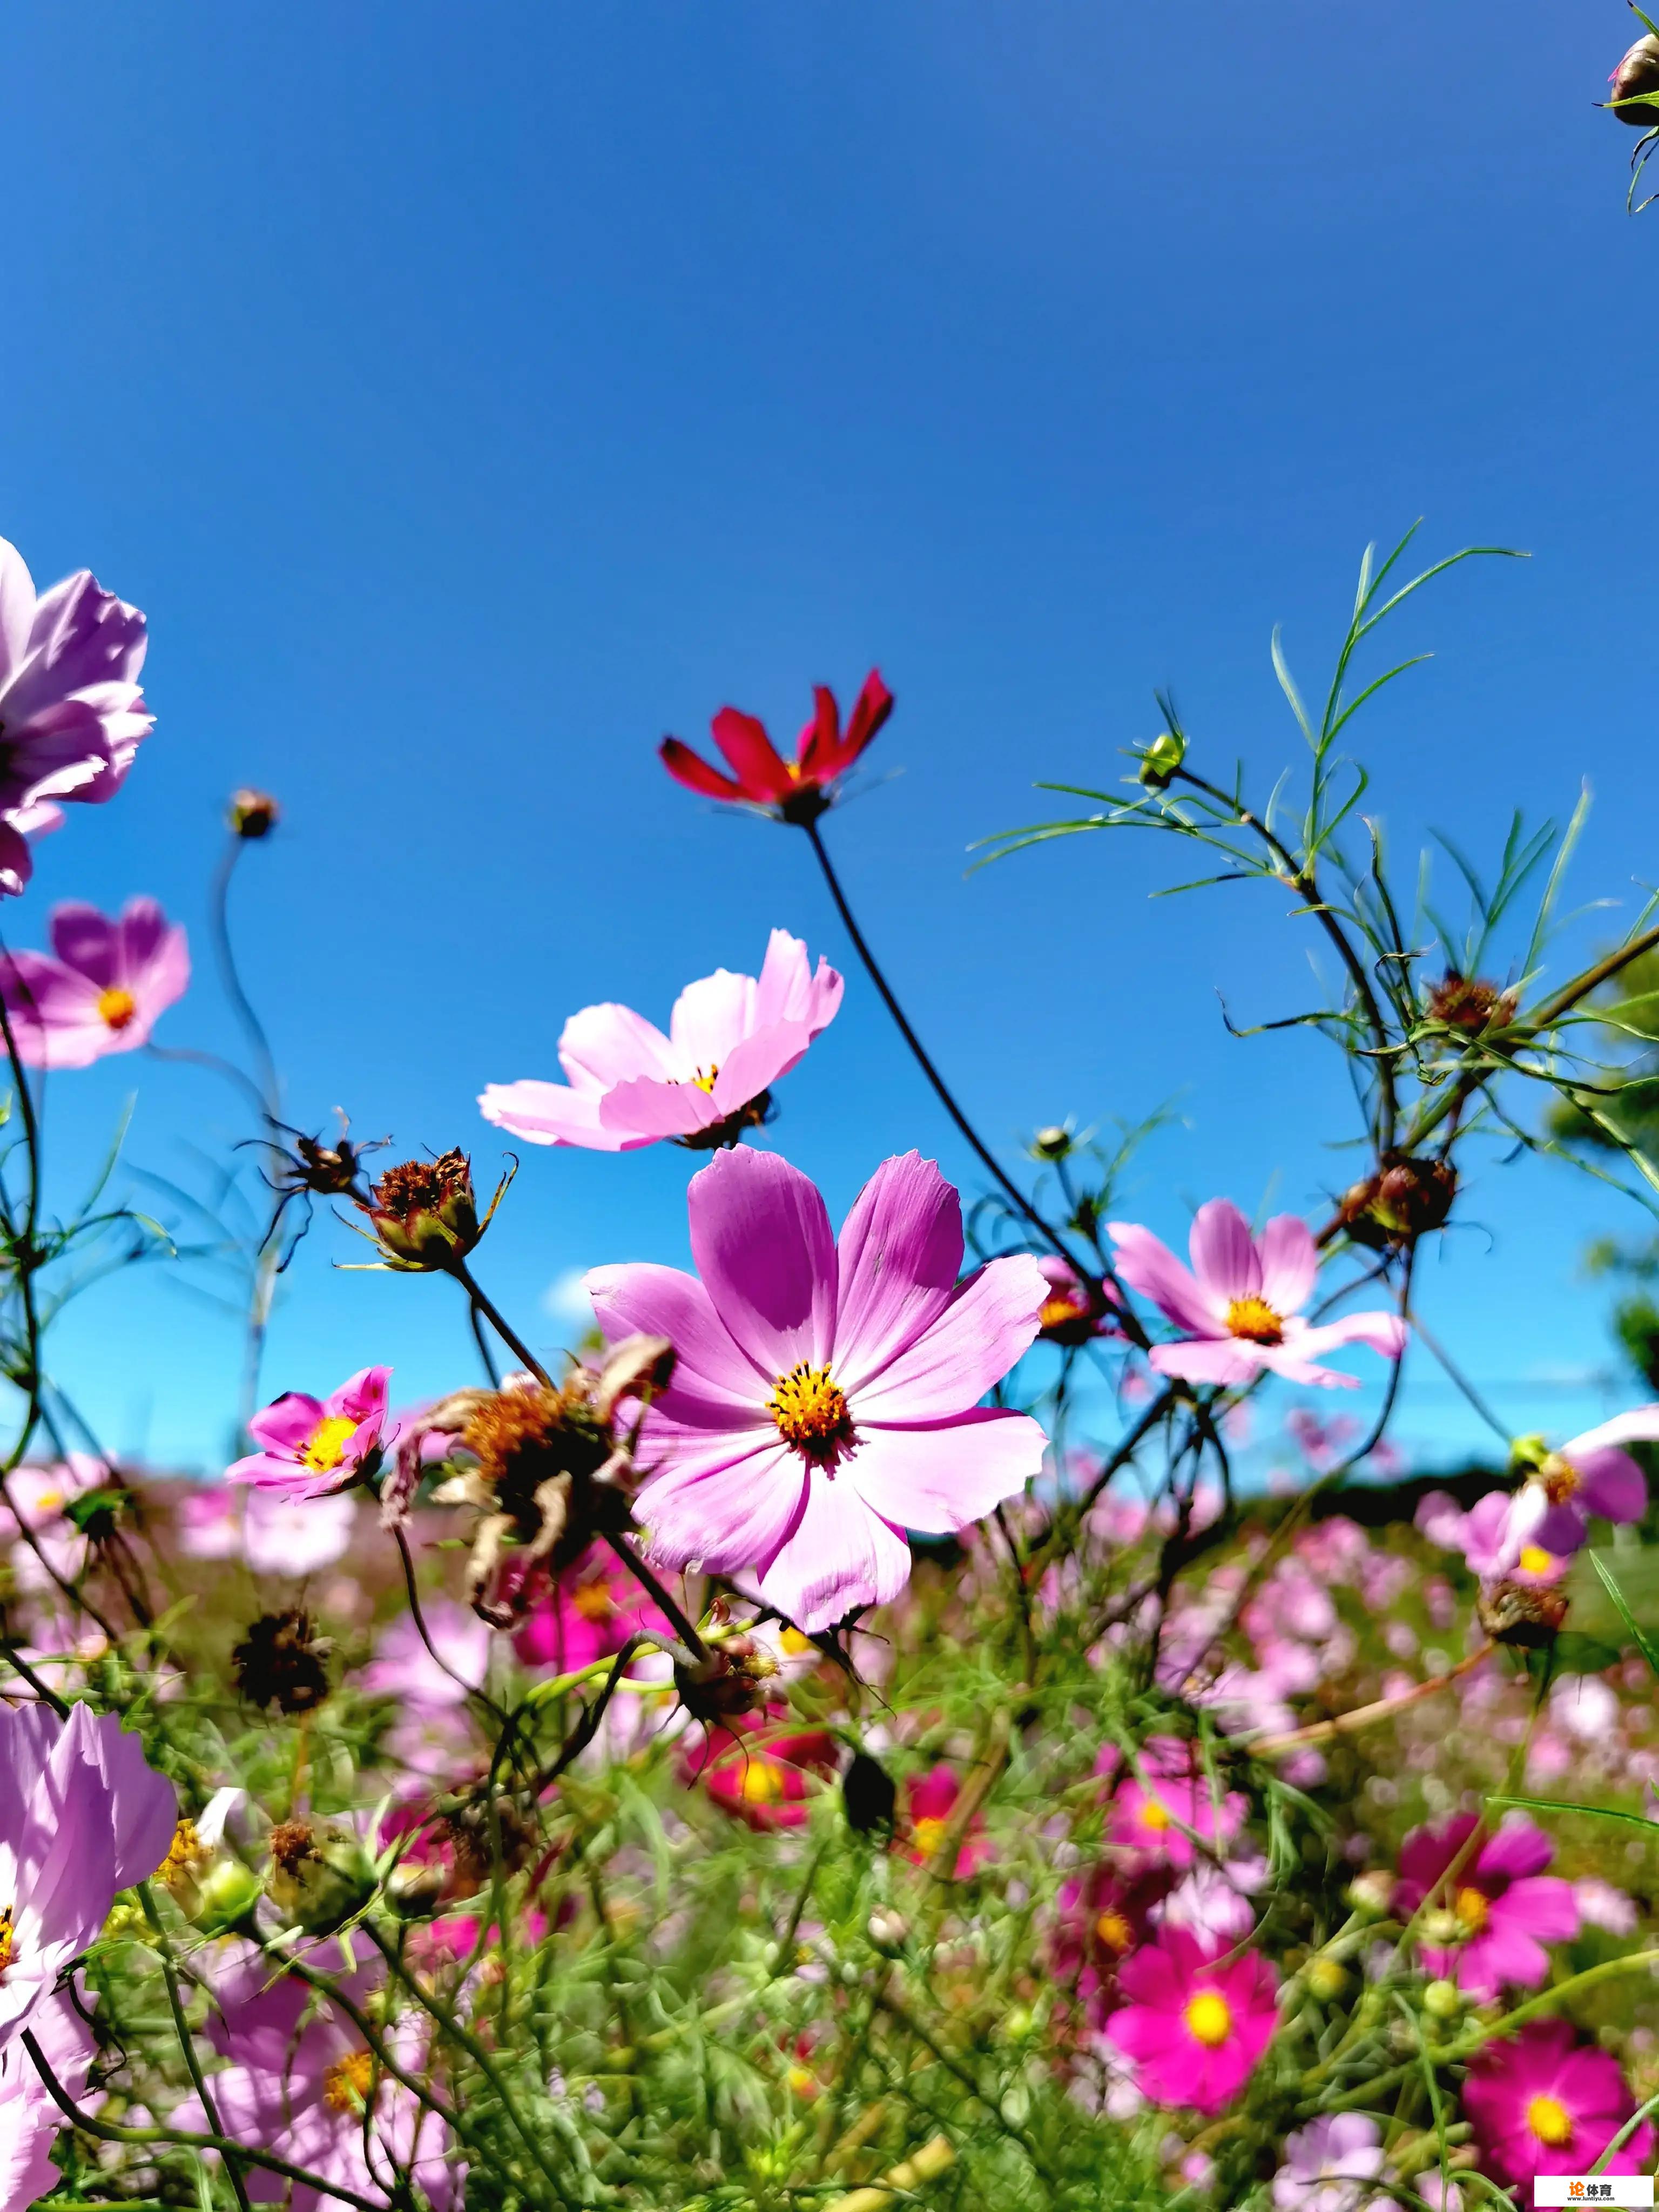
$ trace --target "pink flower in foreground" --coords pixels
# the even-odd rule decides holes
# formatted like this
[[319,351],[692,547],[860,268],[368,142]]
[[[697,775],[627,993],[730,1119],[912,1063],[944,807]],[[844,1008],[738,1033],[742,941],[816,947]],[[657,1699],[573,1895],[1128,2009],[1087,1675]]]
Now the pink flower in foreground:
[[1133,2061],[1139,2088],[1154,2103],[1215,2112],[1237,2095],[1267,2048],[1277,2023],[1277,1978],[1267,1960],[1249,1950],[1234,1956],[1227,1947],[1206,1945],[1181,1929],[1170,1929],[1133,1954],[1120,1970],[1119,1988],[1129,2002],[1108,2018],[1106,2037]]
[[1484,1577],[1507,1576],[1520,1564],[1542,1573],[1544,1559],[1560,1559],[1575,1554],[1587,1540],[1591,1516],[1624,1524],[1639,1520],[1648,1507],[1648,1484],[1642,1468],[1622,1446],[1632,1441],[1659,1439],[1659,1404],[1634,1407],[1553,1450],[1541,1436],[1517,1440],[1514,1456],[1528,1474],[1515,1492],[1490,1492],[1471,1509],[1462,1528],[1462,1546],[1471,1568]]
[[531,1079],[488,1086],[478,1100],[485,1118],[531,1142],[611,1151],[635,1149],[666,1138],[700,1149],[734,1141],[743,1130],[765,1120],[770,1086],[795,1066],[840,1008],[843,980],[823,958],[812,971],[804,942],[775,928],[759,979],[721,969],[686,987],[674,1004],[668,1036],[631,1010],[611,1002],[585,1008],[567,1020],[557,1047],[567,1084]]
[[1405,1346],[1407,1330],[1399,1316],[1380,1311],[1351,1314],[1326,1324],[1311,1324],[1299,1316],[1315,1285],[1318,1250],[1304,1222],[1291,1214],[1274,1217],[1256,1240],[1243,1214],[1227,1200],[1216,1199],[1198,1208],[1190,1235],[1191,1272],[1145,1226],[1124,1223],[1109,1224],[1120,1279],[1150,1298],[1184,1334],[1184,1341],[1155,1346],[1148,1357],[1156,1372],[1199,1383],[1242,1385],[1266,1368],[1293,1382],[1325,1387],[1358,1387],[1355,1378],[1315,1364],[1316,1355],[1356,1341],[1396,1359]]
[[[64,2119],[33,2062],[19,2039],[0,2051],[0,2212],[22,2212],[60,2184],[64,2177],[49,2155]],[[95,2041],[67,1992],[47,1998],[34,2011],[28,2024],[57,2081],[85,2110],[84,2091],[95,2049]]]
[[371,1454],[379,1448],[386,1415],[389,1368],[372,1367],[358,1371],[323,1401],[301,1393],[287,1392],[252,1419],[248,1432],[261,1448],[227,1468],[225,1479],[301,1500],[325,1497],[346,1486],[358,1478]]
[[[1247,1808],[1244,1798],[1237,1792],[1213,1792],[1192,1742],[1170,1736],[1149,1738],[1140,1748],[1140,1765],[1147,1778],[1145,1784],[1131,1772],[1114,1792],[1106,1839],[1116,1846],[1135,1850],[1168,1867],[1183,1869],[1193,1865],[1196,1853],[1193,1834],[1212,1845],[1229,1844],[1242,1826]],[[1096,1772],[1114,1772],[1119,1755],[1109,1746],[1097,1761]]]
[[33,871],[27,837],[58,823],[57,802],[103,803],[119,789],[141,741],[154,726],[137,683],[147,645],[143,615],[100,587],[88,570],[76,572],[37,599],[28,568],[14,545],[0,538],[0,892],[20,893]]
[[55,957],[24,949],[0,960],[0,987],[22,1062],[51,1069],[79,1069],[107,1054],[131,1050],[146,1043],[160,1015],[182,995],[191,978],[185,931],[168,923],[156,901],[134,897],[113,921],[86,903],[61,903],[53,911],[50,923]]
[[[1578,1931],[1579,1912],[1571,1882],[1542,1874],[1553,1855],[1550,1839],[1531,1821],[1517,1816],[1507,1821],[1464,1860],[1437,1905],[1444,1909],[1420,1923],[1422,1962],[1431,1975],[1455,1981],[1470,1996],[1494,1998],[1503,1986],[1536,1987],[1545,1982],[1550,1967],[1544,1942],[1571,1940]],[[1393,1910],[1402,1920],[1413,1915],[1447,1874],[1476,1829],[1476,1815],[1469,1814],[1411,1832],[1402,1845]]]
[[653,1473],[635,1503],[653,1559],[672,1569],[758,1570],[760,1595],[808,1633],[832,1626],[853,1607],[895,1599],[908,1582],[911,1556],[903,1532],[957,1533],[1040,1473],[1046,1439],[1029,1416],[977,1404],[1032,1343],[1047,1283],[1028,1255],[995,1259],[958,1284],[963,1243],[959,1199],[933,1164],[913,1152],[883,1163],[859,1197],[835,1242],[819,1191],[784,1159],[745,1150],[722,1153],[690,1180],[690,1239],[701,1280],[660,1265],[601,1267],[586,1278],[599,1324],[612,1342],[640,1330],[668,1336],[678,1356],[672,1382],[646,1413],[641,1454]]
[[[1503,2184],[1525,2184],[1540,2175],[1588,2173],[1635,2109],[1616,2060],[1594,2046],[1579,2044],[1570,2024],[1553,2019],[1527,2024],[1509,2041],[1487,2045],[1472,2061],[1463,2094],[1463,2105],[1474,2126],[1484,2166]],[[1649,2171],[1655,2144],[1655,2128],[1644,2119],[1626,2144],[1608,2160],[1605,2172],[1634,2175]]]
[[[907,1855],[917,1863],[928,1866],[943,1839],[961,1790],[961,1784],[953,1769],[941,1762],[924,1775],[909,1777],[905,1786],[905,1847]],[[951,1878],[959,1881],[969,1880],[991,1852],[981,1834],[983,1821],[976,1812],[970,1817],[959,1845]]]
[[[199,1957],[217,2002],[208,2016],[207,2036],[229,2063],[210,2078],[213,2103],[226,2136],[246,2146],[269,2151],[377,2203],[403,2197],[410,2179],[436,2212],[448,2212],[461,2171],[446,2159],[449,2130],[407,2090],[380,2070],[354,2024],[295,1975],[273,1977],[272,1961],[257,1947],[238,1937]],[[252,2169],[246,2175],[247,2193],[258,2201],[286,2201],[293,2212],[316,2212],[333,2200],[322,2191]],[[427,2069],[426,2038],[415,2019],[404,2015],[383,2031],[400,2065],[417,2076]],[[192,2095],[173,2111],[172,2124],[190,2132],[206,2131],[208,2120],[200,2099]],[[363,1971],[341,1984],[360,2008],[373,1995],[378,1972]]]
[[97,1938],[118,1891],[156,1872],[171,1846],[179,1815],[173,1786],[148,1766],[140,1738],[125,1732],[113,1714],[95,1717],[86,1705],[76,1703],[65,1720],[43,1704],[0,1708],[0,2048],[10,2043],[57,1983],[64,1970]]

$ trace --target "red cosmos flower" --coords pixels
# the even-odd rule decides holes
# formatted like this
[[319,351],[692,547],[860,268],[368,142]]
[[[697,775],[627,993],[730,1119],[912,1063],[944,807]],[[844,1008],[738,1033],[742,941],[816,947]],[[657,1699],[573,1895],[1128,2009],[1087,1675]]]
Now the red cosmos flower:
[[[962,1786],[950,1765],[940,1763],[923,1776],[911,1776],[906,1782],[905,1856],[918,1864],[929,1865],[944,1838]],[[983,1822],[976,1811],[967,1823],[951,1874],[957,1881],[970,1879],[992,1852],[981,1832]]]
[[676,780],[702,795],[725,801],[747,804],[799,826],[808,826],[833,803],[830,787],[857,762],[890,715],[895,702],[874,669],[866,678],[843,732],[835,696],[826,686],[815,686],[816,713],[799,735],[795,762],[787,762],[777,750],[760,720],[727,707],[713,717],[711,733],[733,774],[722,774],[676,737],[664,739],[659,757]]
[[813,1776],[827,1778],[835,1772],[838,1755],[834,1738],[823,1730],[769,1735],[769,1723],[757,1715],[706,1731],[703,1741],[686,1762],[689,1778],[700,1780],[712,1799],[724,1809],[762,1831],[801,1826],[807,1817],[807,1800],[814,1792]]

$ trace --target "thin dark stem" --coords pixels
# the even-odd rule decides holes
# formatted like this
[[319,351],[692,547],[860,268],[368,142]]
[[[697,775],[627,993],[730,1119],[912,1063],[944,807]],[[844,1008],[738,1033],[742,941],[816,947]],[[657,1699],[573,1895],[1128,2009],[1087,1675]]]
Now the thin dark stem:
[[213,878],[210,897],[210,925],[222,987],[252,1050],[259,1072],[264,1115],[274,1122],[280,1107],[280,1091],[276,1066],[267,1035],[242,983],[229,931],[228,905],[229,886],[246,841],[233,834],[228,842]]
[[605,1540],[617,1557],[641,1584],[674,1626],[693,1656],[701,1662],[708,1656],[708,1650],[686,1613],[623,1535],[606,1533]]
[[513,1720],[505,1710],[481,1687],[471,1684],[441,1656],[432,1638],[422,1607],[413,1559],[403,1526],[394,1524],[392,1532],[399,1553],[410,1613],[422,1642],[429,1657],[443,1674],[464,1691],[469,1698],[476,1698],[501,1728],[510,1730]]
[[483,1364],[492,1389],[500,1389],[501,1376],[484,1332],[481,1312],[476,1303],[469,1303],[469,1320]]
[[467,1294],[471,1304],[475,1329],[478,1315],[482,1315],[520,1364],[548,1387],[552,1388],[551,1379],[543,1364],[538,1360],[493,1303],[477,1283],[464,1259],[458,1254],[444,1261],[444,1271],[451,1274]]
[[[222,2136],[226,2134],[208,2082],[202,2069],[179,1992],[177,1970],[148,1881],[135,1886],[161,1953],[165,1985],[175,2033],[191,2081],[213,2134]],[[232,2158],[224,2161],[240,2212],[252,2212],[240,2160]]]

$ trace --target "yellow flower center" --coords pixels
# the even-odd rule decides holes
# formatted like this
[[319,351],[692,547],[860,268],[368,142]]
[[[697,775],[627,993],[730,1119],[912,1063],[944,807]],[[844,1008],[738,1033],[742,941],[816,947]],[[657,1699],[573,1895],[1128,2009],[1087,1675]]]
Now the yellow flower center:
[[1261,1297],[1250,1296],[1231,1301],[1226,1315],[1226,1326],[1231,1335],[1265,1346],[1276,1346],[1284,1340],[1283,1317]]
[[852,1441],[852,1429],[846,1398],[827,1367],[814,1368],[803,1363],[779,1379],[767,1406],[783,1439],[809,1456],[829,1463],[836,1458],[841,1446]]
[[213,1856],[210,1848],[203,1842],[193,1821],[187,1817],[179,1821],[166,1857],[158,1871],[157,1878],[170,1889],[187,1880],[196,1869],[208,1862]]
[[692,1079],[694,1085],[712,1095],[719,1073],[719,1064],[711,1064],[707,1070],[699,1070]]
[[811,1639],[793,1626],[786,1626],[780,1632],[779,1642],[783,1652],[793,1656],[799,1656],[813,1649]]
[[130,1024],[137,1011],[135,999],[130,992],[118,987],[111,987],[101,991],[96,1004],[96,1012],[111,1030],[118,1032]]
[[1148,1796],[1139,1809],[1139,1818],[1142,1826],[1155,1832],[1168,1831],[1173,1825],[1172,1816],[1167,1808],[1155,1797]]
[[1226,2041],[1231,2031],[1232,2022],[1231,2010],[1225,2000],[1213,1990],[1203,1990],[1194,1996],[1186,2006],[1183,2017],[1188,2031],[1198,2042],[1210,2049],[1218,2048]]
[[1548,1572],[1554,1564],[1553,1556],[1547,1551],[1535,1545],[1526,1545],[1521,1551],[1517,1562],[1518,1567],[1528,1573],[1540,1574]]
[[347,1416],[325,1416],[313,1432],[301,1454],[302,1463],[310,1471],[319,1474],[331,1473],[339,1468],[345,1448],[359,1425]]
[[0,1976],[3,1975],[12,1960],[14,1939],[13,1907],[8,1906],[0,1910]]
[[1574,2130],[1572,2116],[1559,2100],[1548,2095],[1538,2095],[1528,2102],[1526,2113],[1528,2125],[1540,2142],[1551,2148],[1560,2148],[1571,2141]]
[[350,2053],[331,2064],[326,2070],[324,2078],[324,2100],[335,2112],[360,2113],[366,2108],[373,2081],[374,2061],[368,2049]]
[[1479,1936],[1485,1928],[1489,1918],[1490,1901],[1485,1893],[1472,1886],[1460,1887],[1455,1893],[1453,1910],[1468,1936]]
[[764,1757],[750,1759],[743,1768],[739,1782],[739,1794],[744,1802],[754,1804],[770,1804],[783,1797],[785,1790],[784,1769],[781,1763]]
[[1095,1923],[1094,1933],[1099,1942],[1115,1954],[1121,1954],[1127,1950],[1133,1943],[1133,1931],[1126,1917],[1116,1911],[1106,1911],[1099,1916]]
[[1564,1503],[1576,1492],[1580,1484],[1580,1476],[1576,1468],[1560,1454],[1552,1452],[1546,1457],[1540,1470],[1539,1479],[1551,1504],[1558,1505]]
[[945,1820],[932,1815],[915,1820],[913,1832],[915,1846],[920,1857],[931,1861],[944,1838],[947,1825]]
[[42,1514],[52,1514],[60,1510],[64,1502],[64,1493],[58,1490],[50,1490],[40,1493],[34,1503],[36,1511]]
[[602,1624],[609,1620],[616,1610],[608,1586],[603,1580],[588,1582],[577,1587],[570,1595],[570,1602],[574,1610],[583,1619],[591,1622]]
[[1057,1328],[1082,1318],[1087,1311],[1086,1303],[1078,1295],[1062,1289],[1057,1289],[1050,1291],[1039,1310],[1039,1325],[1041,1328]]

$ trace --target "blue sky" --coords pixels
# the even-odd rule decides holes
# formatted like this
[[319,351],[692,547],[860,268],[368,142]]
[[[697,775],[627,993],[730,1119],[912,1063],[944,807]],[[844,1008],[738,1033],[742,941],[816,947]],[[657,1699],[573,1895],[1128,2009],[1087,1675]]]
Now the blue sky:
[[[361,1133],[499,1154],[471,1102],[485,1081],[548,1073],[566,1012],[615,996],[661,1018],[684,980],[757,962],[775,922],[848,963],[801,840],[703,806],[662,776],[653,747],[733,700],[793,734],[815,679],[849,690],[878,661],[901,702],[874,765],[895,774],[830,825],[851,890],[920,1024],[999,1147],[1042,1120],[1181,1112],[1143,1158],[1133,1209],[1168,1235],[1211,1192],[1310,1208],[1346,1174],[1343,1074],[1304,1036],[1230,1040],[1214,994],[1250,1019],[1306,1005],[1306,930],[1255,887],[1150,902],[1185,858],[1150,841],[1088,839],[967,878],[969,840],[1040,813],[1034,779],[1110,782],[1172,684],[1200,749],[1266,787],[1298,745],[1267,659],[1273,623],[1310,683],[1328,662],[1363,544],[1426,515],[1425,547],[1507,542],[1534,557],[1462,569],[1401,623],[1400,643],[1437,655],[1369,720],[1376,802],[1402,845],[1437,821],[1491,854],[1512,805],[1565,815],[1586,775],[1598,795],[1574,888],[1632,903],[1656,869],[1646,441],[1659,220],[1623,215],[1625,133],[1590,106],[1630,31],[1621,6],[1406,0],[1370,13],[1297,0],[1181,13],[1097,0],[894,8],[361,4],[322,14],[178,5],[83,18],[31,0],[8,10],[0,100],[15,210],[8,235],[0,521],[44,582],[82,562],[149,612],[155,732],[120,799],[48,841],[10,941],[39,941],[52,900],[153,892],[193,931],[202,976],[161,1039],[215,1048],[230,1041],[200,933],[224,793],[249,780],[281,795],[285,823],[237,886],[244,958],[305,1126],[345,1105]],[[1488,1167],[1426,1279],[1425,1308],[1518,1426],[1594,1416],[1601,1395],[1567,1383],[1609,1364],[1601,1294],[1581,1279],[1585,1238],[1639,1218],[1558,1169]],[[234,1401],[234,1332],[159,1273],[94,1291],[65,1324],[57,1362],[116,1447],[210,1463]],[[684,1256],[684,1152],[530,1154],[480,1267],[552,1342],[548,1285],[600,1260]],[[842,1018],[786,1087],[775,1140],[843,1206],[881,1156],[915,1145],[975,1175],[856,976]],[[296,1263],[267,1370],[273,1391],[389,1359],[407,1395],[471,1377],[468,1349],[444,1285],[333,1272],[355,1240],[319,1228]],[[129,1159],[164,1174],[242,1133],[230,1097],[196,1073],[117,1060],[50,1086],[53,1187],[78,1182],[136,1083]],[[1411,1391],[1404,1431],[1423,1451],[1455,1454],[1474,1431],[1431,1382]]]

